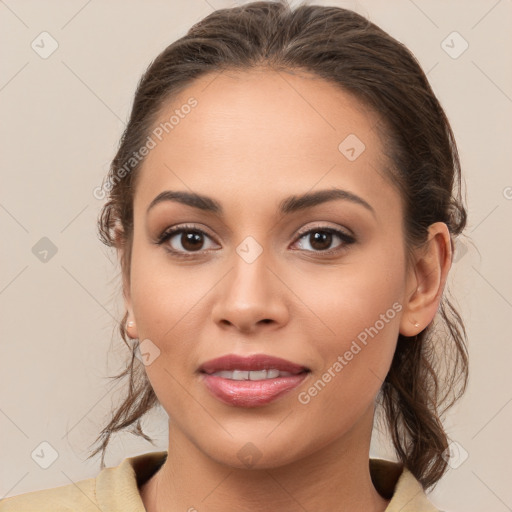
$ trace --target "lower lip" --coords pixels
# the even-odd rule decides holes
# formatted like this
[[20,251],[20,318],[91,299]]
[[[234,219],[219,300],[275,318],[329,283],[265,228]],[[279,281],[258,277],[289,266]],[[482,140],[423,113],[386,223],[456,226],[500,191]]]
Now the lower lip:
[[305,372],[300,374],[291,376],[256,381],[246,380],[238,381],[211,375],[203,374],[205,384],[211,393],[217,398],[226,404],[238,407],[256,407],[265,405],[272,402],[301,384],[307,376],[309,372]]

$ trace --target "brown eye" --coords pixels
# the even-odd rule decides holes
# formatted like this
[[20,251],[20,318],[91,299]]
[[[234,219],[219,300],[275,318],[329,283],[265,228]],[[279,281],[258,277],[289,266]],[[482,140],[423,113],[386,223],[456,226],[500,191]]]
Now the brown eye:
[[185,255],[192,253],[199,252],[212,247],[205,247],[207,241],[211,241],[211,238],[203,231],[194,227],[181,226],[169,229],[162,234],[157,241],[157,244],[162,245],[166,242],[166,249],[170,252],[180,255]]
[[316,231],[309,234],[309,238],[310,244],[315,250],[325,250],[329,249],[330,245],[331,245],[333,236],[332,233]]
[[[320,253],[324,252],[329,253],[338,251],[355,242],[355,238],[339,230],[334,229],[332,228],[323,227],[311,229],[300,236],[299,241],[305,240],[306,242],[301,242],[301,248],[306,250],[309,252],[316,252]],[[336,239],[336,238],[342,241],[333,248],[331,246]],[[312,250],[305,248],[308,244]]]
[[195,251],[201,249],[204,242],[202,234],[198,232],[191,232],[183,231],[179,240],[183,248],[188,251]]

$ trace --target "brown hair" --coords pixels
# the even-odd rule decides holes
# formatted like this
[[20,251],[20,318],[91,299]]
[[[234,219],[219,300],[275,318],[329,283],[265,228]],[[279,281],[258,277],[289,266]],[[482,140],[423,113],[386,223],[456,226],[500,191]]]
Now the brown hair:
[[[257,66],[278,70],[303,70],[334,83],[377,112],[392,165],[386,172],[400,190],[404,210],[405,246],[410,257],[412,249],[425,242],[429,225],[438,221],[446,223],[453,238],[462,232],[466,224],[466,212],[461,197],[461,179],[458,152],[450,125],[419,64],[409,50],[381,29],[357,13],[341,8],[302,4],[293,9],[284,0],[275,2],[257,2],[215,11],[193,26],[187,34],[170,45],[151,63],[138,84],[130,118],[103,186],[110,194],[98,220],[100,239],[110,247],[123,248],[121,261],[122,279],[129,279],[133,223],[133,200],[139,162],[127,173],[121,172],[134,153],[143,146],[163,105],[203,74],[231,69],[248,70]],[[399,335],[393,361],[378,396],[398,458],[426,488],[433,486],[446,470],[445,452],[448,442],[440,417],[465,392],[468,376],[466,333],[461,317],[444,293],[435,320],[436,326],[432,323],[413,339]],[[140,418],[159,403],[142,366],[135,355],[136,345],[129,344],[125,328],[127,312],[119,326],[120,335],[132,352],[126,370],[112,378],[130,377],[126,397],[96,441],[103,440],[89,458],[102,450],[101,466],[111,434],[132,426],[130,431],[151,441],[141,430]]]

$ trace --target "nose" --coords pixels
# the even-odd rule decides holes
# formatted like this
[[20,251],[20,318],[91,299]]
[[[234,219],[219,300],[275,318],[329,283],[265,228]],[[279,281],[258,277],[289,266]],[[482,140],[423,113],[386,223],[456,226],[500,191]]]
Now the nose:
[[286,324],[289,314],[287,297],[290,292],[274,269],[269,268],[267,260],[262,253],[255,261],[247,262],[235,253],[233,260],[233,266],[219,285],[217,299],[212,310],[213,321],[223,329],[232,328],[244,333],[254,333],[261,329],[275,330]]

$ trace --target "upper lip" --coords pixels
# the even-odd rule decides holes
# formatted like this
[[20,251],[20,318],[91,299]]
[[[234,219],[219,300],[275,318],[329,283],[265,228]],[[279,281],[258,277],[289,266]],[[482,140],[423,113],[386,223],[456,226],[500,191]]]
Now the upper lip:
[[298,374],[310,370],[305,367],[284,359],[264,354],[255,355],[244,357],[234,354],[230,354],[214,359],[210,360],[204,363],[199,367],[199,371],[204,373],[211,374],[220,371],[245,370],[246,371],[254,370],[256,371],[273,369],[294,374]]

